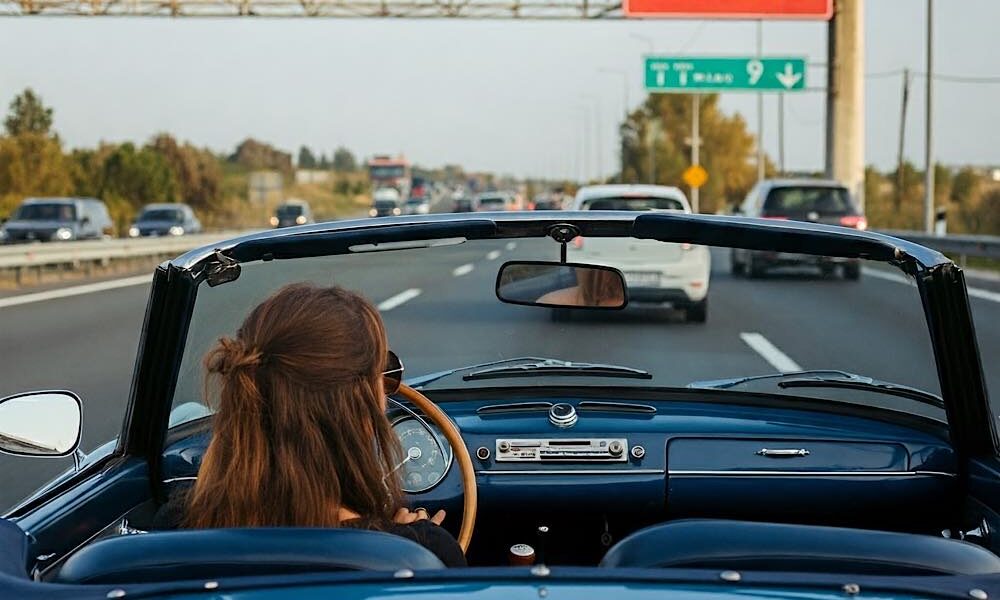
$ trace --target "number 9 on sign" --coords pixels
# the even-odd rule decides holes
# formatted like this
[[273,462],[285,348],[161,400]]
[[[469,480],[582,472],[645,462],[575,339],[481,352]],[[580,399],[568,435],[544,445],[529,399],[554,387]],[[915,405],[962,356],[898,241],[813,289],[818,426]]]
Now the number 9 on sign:
[[761,61],[757,60],[751,60],[747,62],[746,67],[747,73],[749,77],[749,85],[756,85],[761,78],[764,72],[764,67]]

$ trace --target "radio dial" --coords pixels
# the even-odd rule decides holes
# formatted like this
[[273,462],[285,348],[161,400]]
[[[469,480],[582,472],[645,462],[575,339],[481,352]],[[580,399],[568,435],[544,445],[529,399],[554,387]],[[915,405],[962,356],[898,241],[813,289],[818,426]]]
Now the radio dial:
[[616,456],[621,456],[623,451],[623,445],[618,441],[613,441],[609,444],[608,449],[611,455]]
[[507,452],[510,448],[510,444],[509,442],[505,440],[506,441],[500,441],[498,445],[499,451],[502,452]]

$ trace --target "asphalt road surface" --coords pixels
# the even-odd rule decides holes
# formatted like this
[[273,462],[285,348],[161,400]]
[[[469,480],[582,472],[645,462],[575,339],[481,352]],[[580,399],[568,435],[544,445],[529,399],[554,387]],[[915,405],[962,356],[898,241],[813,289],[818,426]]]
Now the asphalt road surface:
[[[926,327],[915,290],[893,271],[867,269],[860,282],[823,278],[808,272],[781,273],[760,281],[731,277],[727,252],[714,250],[708,323],[688,324],[668,312],[631,309],[613,316],[586,316],[565,324],[552,322],[546,309],[499,304],[492,293],[497,269],[505,259],[556,259],[557,249],[549,240],[472,242],[429,251],[416,260],[413,253],[376,253],[363,257],[364,268],[355,256],[330,258],[303,265],[302,278],[336,282],[362,291],[382,309],[393,348],[404,358],[409,376],[500,358],[529,355],[625,365],[650,370],[658,384],[679,385],[695,380],[768,373],[782,368],[837,368],[938,391]],[[83,397],[85,416],[82,450],[87,451],[116,436],[121,427],[149,286],[130,280],[122,287],[68,296],[0,297],[0,396],[33,389],[71,389]],[[202,295],[193,328],[207,331],[192,342],[190,365],[217,334],[220,318],[228,329],[246,313],[231,298],[244,296],[247,308],[274,285],[293,276],[285,270],[246,271],[239,281]],[[978,293],[971,299],[988,385],[1000,397],[1000,284],[969,280]],[[72,464],[68,459],[30,459],[0,456],[0,511]],[[192,367],[178,394],[195,396],[199,377]],[[591,385],[602,385],[608,380],[591,380]]]

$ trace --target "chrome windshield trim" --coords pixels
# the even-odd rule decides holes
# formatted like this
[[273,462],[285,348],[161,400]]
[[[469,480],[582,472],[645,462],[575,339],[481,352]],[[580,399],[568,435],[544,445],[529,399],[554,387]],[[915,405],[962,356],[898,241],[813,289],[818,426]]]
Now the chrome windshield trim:
[[564,469],[527,469],[523,470],[482,470],[476,471],[476,475],[662,475],[666,473],[663,469],[583,469],[578,470]]
[[877,477],[881,476],[894,477],[931,476],[954,477],[957,474],[944,472],[919,470],[915,471],[873,471],[861,470],[853,471],[849,470],[833,471],[783,470],[730,470],[726,471],[714,470],[668,470],[668,476],[686,477],[697,476],[722,476],[739,477],[754,476],[803,477],[826,476],[838,476],[845,477],[862,476]]

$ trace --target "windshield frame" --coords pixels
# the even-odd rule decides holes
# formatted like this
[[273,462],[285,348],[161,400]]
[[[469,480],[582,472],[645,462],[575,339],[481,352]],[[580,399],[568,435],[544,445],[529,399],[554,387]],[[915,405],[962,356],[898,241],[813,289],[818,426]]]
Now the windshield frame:
[[[663,212],[548,211],[541,215],[531,212],[446,214],[338,221],[260,232],[194,250],[160,266],[156,271],[131,390],[129,408],[118,450],[147,458],[156,470],[167,431],[167,423],[199,286],[210,274],[238,273],[238,263],[267,260],[279,260],[349,253],[351,245],[427,241],[449,238],[486,239],[543,238],[556,226],[573,225],[586,237],[632,237],[662,241],[784,251],[874,260],[890,263],[915,278],[930,332],[952,446],[962,456],[992,456],[996,450],[996,430],[989,404],[962,271],[937,251],[881,234],[810,223]],[[720,390],[718,394],[731,394],[737,404],[740,392]]]

